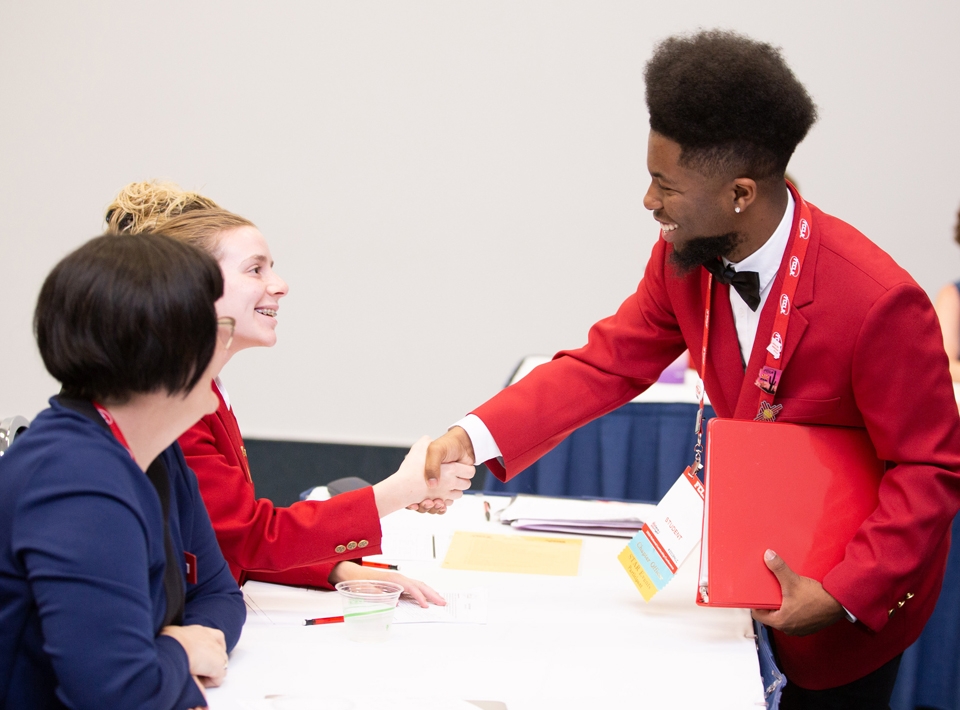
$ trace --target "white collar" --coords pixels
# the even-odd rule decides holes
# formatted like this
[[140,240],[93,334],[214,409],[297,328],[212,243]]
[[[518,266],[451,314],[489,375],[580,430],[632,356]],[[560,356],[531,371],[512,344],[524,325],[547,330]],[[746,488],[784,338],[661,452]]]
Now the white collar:
[[795,201],[788,188],[788,202],[783,216],[779,224],[769,239],[756,251],[735,264],[723,258],[724,265],[732,264],[737,271],[754,271],[758,273],[760,290],[762,294],[768,287],[778,272],[789,238],[795,210]]
[[214,382],[216,385],[225,403],[228,410],[232,409],[231,408],[230,401],[228,393],[219,376],[214,378]]

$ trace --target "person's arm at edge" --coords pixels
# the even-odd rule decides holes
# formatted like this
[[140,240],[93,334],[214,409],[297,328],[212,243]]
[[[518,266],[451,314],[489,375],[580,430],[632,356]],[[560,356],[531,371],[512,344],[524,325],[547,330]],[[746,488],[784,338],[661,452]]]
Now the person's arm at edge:
[[944,348],[949,358],[951,378],[955,382],[960,382],[960,292],[955,284],[948,284],[941,289],[937,295],[934,306],[939,320],[944,342]]

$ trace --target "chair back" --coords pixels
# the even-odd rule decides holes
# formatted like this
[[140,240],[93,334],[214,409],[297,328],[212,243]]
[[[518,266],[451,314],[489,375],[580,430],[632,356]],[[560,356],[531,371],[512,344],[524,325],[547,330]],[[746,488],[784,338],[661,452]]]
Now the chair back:
[[17,436],[28,428],[29,422],[26,418],[16,415],[0,421],[0,456],[3,456],[10,447]]

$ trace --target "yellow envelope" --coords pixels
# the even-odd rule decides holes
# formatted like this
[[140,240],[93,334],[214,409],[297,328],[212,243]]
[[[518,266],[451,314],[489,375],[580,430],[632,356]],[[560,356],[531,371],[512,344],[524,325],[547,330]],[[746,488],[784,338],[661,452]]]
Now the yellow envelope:
[[449,569],[568,576],[576,576],[578,572],[582,542],[578,539],[516,535],[502,535],[457,531],[453,537],[442,566]]

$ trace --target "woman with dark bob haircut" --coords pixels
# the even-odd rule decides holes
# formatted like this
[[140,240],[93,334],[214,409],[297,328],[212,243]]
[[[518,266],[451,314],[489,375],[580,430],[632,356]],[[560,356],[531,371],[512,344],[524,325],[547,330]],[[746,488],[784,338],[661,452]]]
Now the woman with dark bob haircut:
[[198,419],[218,407],[211,389],[211,360],[219,338],[230,341],[233,323],[217,320],[214,304],[224,289],[217,262],[194,247],[155,234],[145,233],[126,239],[96,237],[63,259],[44,280],[33,321],[40,352],[48,371],[62,383],[62,390],[0,459],[0,708],[135,708],[178,709],[206,707],[203,686],[218,685],[226,675],[228,653],[237,642],[246,615],[242,597],[221,554],[193,477],[175,440]]

